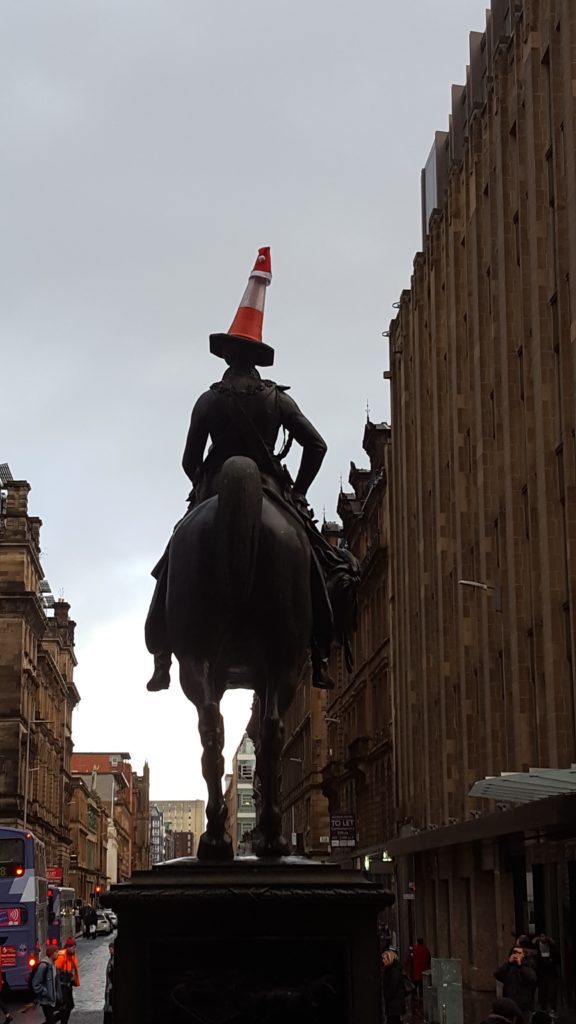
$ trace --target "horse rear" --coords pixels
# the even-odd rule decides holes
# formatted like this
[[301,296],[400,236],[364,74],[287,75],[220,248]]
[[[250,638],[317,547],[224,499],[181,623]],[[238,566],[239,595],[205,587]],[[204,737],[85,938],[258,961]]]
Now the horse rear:
[[222,695],[230,687],[252,688],[259,698],[260,726],[256,740],[256,771],[260,779],[261,811],[258,829],[263,838],[258,854],[276,856],[289,852],[281,833],[281,816],[279,806],[279,762],[283,739],[283,715],[291,702],[309,646],[312,629],[309,543],[297,518],[262,492],[261,474],[252,459],[233,457],[224,464],[218,482],[218,493],[197,507],[179,524],[171,543],[168,581],[167,618],[171,647],[179,661],[181,685],[187,697],[197,706],[203,751],[202,766],[208,789],[207,828],[199,844],[198,858],[232,856],[231,841],[225,830],[226,810],[222,791],[224,730],[219,706]]

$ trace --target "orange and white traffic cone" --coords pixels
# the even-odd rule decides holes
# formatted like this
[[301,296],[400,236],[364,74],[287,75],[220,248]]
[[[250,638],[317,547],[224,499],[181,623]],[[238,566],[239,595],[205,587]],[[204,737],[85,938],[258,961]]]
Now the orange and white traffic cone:
[[224,333],[210,335],[210,351],[220,357],[224,357],[226,347],[230,352],[230,345],[241,347],[255,365],[272,365],[274,358],[274,350],[262,341],[263,320],[266,290],[272,279],[270,247],[262,247],[259,251],[245,291],[229,331]]

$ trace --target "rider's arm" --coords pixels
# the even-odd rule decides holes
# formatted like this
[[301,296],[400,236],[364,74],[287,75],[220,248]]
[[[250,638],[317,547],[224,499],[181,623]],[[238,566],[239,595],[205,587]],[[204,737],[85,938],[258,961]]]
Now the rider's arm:
[[294,485],[294,490],[304,496],[317,475],[327,450],[327,445],[316,429],[303,414],[295,402],[287,394],[281,393],[279,397],[281,417],[281,423],[301,446],[303,450],[299,470]]
[[209,410],[212,403],[212,392],[206,392],[197,401],[193,409],[182,462],[183,468],[186,474],[193,483],[196,474],[202,463],[205,449],[209,434]]

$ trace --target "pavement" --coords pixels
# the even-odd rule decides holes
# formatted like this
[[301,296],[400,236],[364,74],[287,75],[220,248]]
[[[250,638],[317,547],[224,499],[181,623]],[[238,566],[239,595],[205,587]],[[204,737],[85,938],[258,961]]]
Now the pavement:
[[[105,979],[105,972],[108,959],[108,945],[113,936],[98,936],[95,940],[78,937],[77,942],[77,949],[80,977],[80,987],[74,990],[75,1007],[70,1019],[70,1024],[102,1024],[103,1014]],[[14,1019],[14,1024],[41,1024],[44,1020],[43,1012],[31,1002],[28,993],[16,994],[8,1000],[7,1004]]]

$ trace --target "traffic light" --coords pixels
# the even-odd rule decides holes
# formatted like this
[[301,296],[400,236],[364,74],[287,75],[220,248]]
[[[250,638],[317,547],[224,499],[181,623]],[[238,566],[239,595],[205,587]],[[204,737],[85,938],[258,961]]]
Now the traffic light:
[[100,895],[101,891],[101,887],[100,885],[96,885],[95,889],[95,893],[97,896]]

